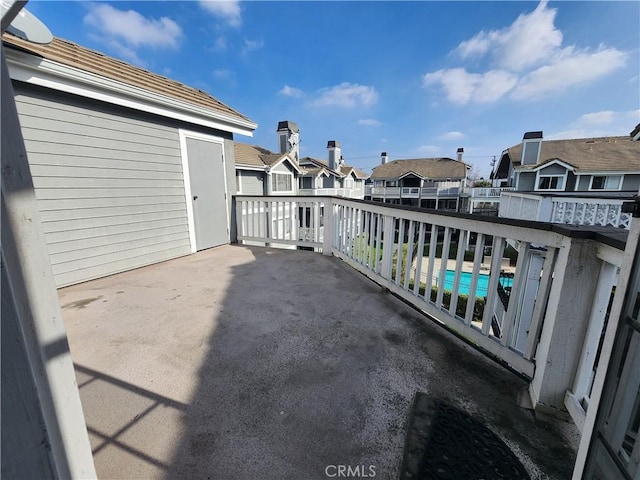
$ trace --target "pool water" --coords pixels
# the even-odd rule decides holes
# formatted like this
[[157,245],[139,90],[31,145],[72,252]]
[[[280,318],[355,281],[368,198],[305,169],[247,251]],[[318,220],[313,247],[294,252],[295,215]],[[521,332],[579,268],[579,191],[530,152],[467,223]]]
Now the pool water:
[[[489,280],[490,276],[486,274],[479,274],[476,290],[476,297],[485,297],[487,294]],[[460,272],[459,294],[468,294],[471,286],[472,274],[468,272]],[[447,270],[445,276],[444,289],[447,290],[452,291],[453,289],[455,273],[453,270]],[[498,280],[503,287],[511,287],[513,282],[513,278],[506,277],[502,277]],[[439,275],[436,279],[436,286],[439,279]]]

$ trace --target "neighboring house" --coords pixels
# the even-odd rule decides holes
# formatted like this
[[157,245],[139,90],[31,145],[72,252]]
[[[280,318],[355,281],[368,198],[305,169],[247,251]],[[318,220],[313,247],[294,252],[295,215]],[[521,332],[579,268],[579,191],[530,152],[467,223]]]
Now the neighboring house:
[[280,153],[275,153],[263,147],[235,142],[236,179],[237,193],[247,195],[332,195],[359,198],[364,198],[364,181],[369,177],[366,173],[354,167],[346,165],[340,153],[340,144],[336,141],[328,141],[329,158],[327,162],[307,157],[299,158],[299,130],[296,124],[290,121],[281,121],[278,125],[278,142]]
[[387,203],[457,211],[461,206],[461,198],[466,184],[468,171],[471,167],[462,161],[463,149],[459,147],[456,160],[449,158],[428,158],[406,159],[389,161],[386,151],[381,154],[381,165],[374,168],[365,195],[365,199]]
[[346,164],[341,154],[341,147],[338,141],[332,140],[327,142],[328,156],[328,161],[305,157],[300,160],[300,164],[304,171],[300,179],[300,195],[335,195],[353,198],[364,198],[365,192],[364,185],[369,175],[359,169]]
[[56,284],[60,287],[162,261],[214,246],[230,242],[231,198],[235,191],[234,134],[251,135],[257,124],[207,93],[56,37],[49,45],[37,45],[4,33],[3,42],[47,244]]
[[516,192],[503,192],[499,216],[561,223],[624,226],[628,226],[629,216],[622,213],[621,202],[637,192],[640,186],[640,134],[637,126],[630,136],[591,138],[563,140],[543,140],[543,132],[526,132],[521,143],[505,150],[492,175],[494,185],[515,187]]

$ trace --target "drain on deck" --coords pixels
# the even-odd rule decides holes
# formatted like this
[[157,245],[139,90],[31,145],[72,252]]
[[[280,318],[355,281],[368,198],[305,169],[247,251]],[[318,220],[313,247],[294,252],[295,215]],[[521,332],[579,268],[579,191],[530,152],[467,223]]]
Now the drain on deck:
[[523,466],[503,441],[483,424],[467,414],[441,400],[429,398],[426,394],[419,392],[415,395],[406,441],[400,477],[401,480],[438,480],[450,479],[463,480],[526,479],[530,478]]

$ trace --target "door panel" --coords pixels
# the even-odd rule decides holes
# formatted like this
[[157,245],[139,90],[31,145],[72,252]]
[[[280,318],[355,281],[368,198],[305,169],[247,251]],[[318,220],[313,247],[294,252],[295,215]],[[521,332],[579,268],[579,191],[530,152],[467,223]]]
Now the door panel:
[[191,199],[193,207],[196,242],[196,250],[201,250],[224,244],[229,243],[228,228],[228,216],[226,196],[226,183],[222,144],[191,138],[186,139],[190,183],[191,187]]

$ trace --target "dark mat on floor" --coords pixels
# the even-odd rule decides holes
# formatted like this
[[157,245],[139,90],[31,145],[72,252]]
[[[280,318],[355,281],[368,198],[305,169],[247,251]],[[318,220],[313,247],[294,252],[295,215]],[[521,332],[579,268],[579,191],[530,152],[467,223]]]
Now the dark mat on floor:
[[401,480],[442,480],[447,479],[464,480],[531,479],[520,462],[502,440],[482,423],[464,412],[439,399],[433,399],[419,391],[414,399],[410,422],[407,434],[400,476]]

